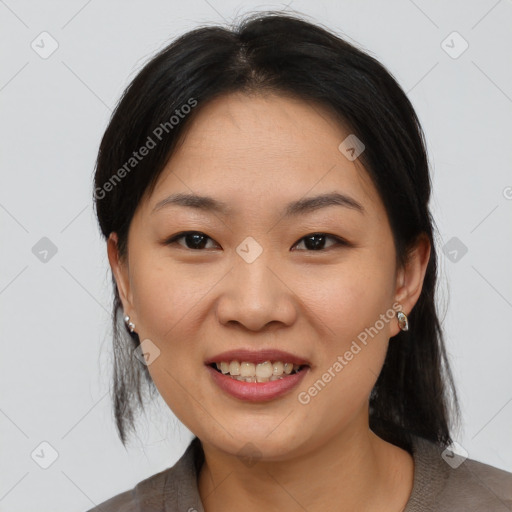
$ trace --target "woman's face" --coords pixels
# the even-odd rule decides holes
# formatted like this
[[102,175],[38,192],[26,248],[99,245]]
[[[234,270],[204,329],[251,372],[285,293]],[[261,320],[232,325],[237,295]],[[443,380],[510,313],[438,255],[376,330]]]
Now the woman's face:
[[[109,242],[109,256],[118,283],[125,312],[131,316],[148,357],[148,369],[162,397],[178,418],[204,442],[235,455],[252,443],[265,459],[284,459],[311,450],[335,436],[368,430],[368,398],[383,364],[389,339],[398,332],[395,312],[397,299],[408,314],[417,296],[407,296],[406,275],[395,264],[395,248],[385,209],[366,172],[338,148],[349,134],[320,106],[280,96],[249,96],[238,93],[216,99],[200,110],[182,143],[168,163],[152,194],[139,205],[130,227],[127,263],[118,264],[114,236]],[[262,395],[254,402],[222,389],[217,380],[237,385],[239,393],[250,393],[250,388],[281,385],[286,379],[250,384],[214,372],[205,363],[222,352],[241,349],[253,352],[275,349],[285,351],[308,363],[296,385],[279,396]],[[177,193],[204,196],[224,205],[223,209],[180,204],[164,200]],[[338,199],[307,203],[290,208],[291,204],[324,195],[339,194]],[[174,235],[189,231],[197,233],[168,242]],[[282,370],[270,357],[272,374]],[[264,375],[269,365],[262,365],[257,373]],[[242,364],[250,374],[251,364]]]

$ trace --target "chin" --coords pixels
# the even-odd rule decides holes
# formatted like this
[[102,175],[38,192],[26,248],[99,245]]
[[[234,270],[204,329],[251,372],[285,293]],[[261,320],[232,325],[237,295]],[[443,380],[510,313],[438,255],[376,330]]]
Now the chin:
[[232,438],[228,433],[224,432],[212,438],[211,434],[200,438],[203,442],[213,445],[218,449],[230,454],[241,458],[242,462],[247,459],[251,461],[254,460],[262,460],[275,461],[288,459],[293,453],[298,451],[303,444],[307,442],[307,437],[302,438],[304,434],[303,430],[300,437],[296,435],[294,429],[289,426],[281,431],[274,430],[279,423],[279,421],[268,426],[255,427],[248,429],[247,424],[233,425],[232,434]]

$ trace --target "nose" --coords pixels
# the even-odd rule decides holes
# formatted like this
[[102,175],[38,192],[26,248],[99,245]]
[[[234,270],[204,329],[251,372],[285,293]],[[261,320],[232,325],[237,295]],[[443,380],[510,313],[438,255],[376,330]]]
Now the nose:
[[237,261],[232,269],[223,281],[221,292],[218,298],[216,311],[219,322],[226,326],[233,325],[239,325],[251,331],[260,331],[272,325],[276,328],[291,325],[295,322],[297,314],[297,299],[283,272],[279,272],[279,266],[271,263],[263,256],[265,250],[262,255],[250,264],[241,259]]

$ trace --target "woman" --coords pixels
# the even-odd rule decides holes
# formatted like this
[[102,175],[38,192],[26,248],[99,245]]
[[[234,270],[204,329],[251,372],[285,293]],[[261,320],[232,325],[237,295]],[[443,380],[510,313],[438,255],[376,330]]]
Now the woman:
[[[233,31],[218,27],[201,28],[184,35],[155,56],[130,84],[113,115],[100,146],[95,177],[96,212],[107,246],[114,284],[114,407],[121,442],[134,427],[134,411],[143,405],[142,385],[157,389],[172,411],[196,436],[175,466],[149,478],[92,510],[194,511],[275,510],[400,511],[509,510],[512,498],[512,474],[471,460],[465,460],[451,451],[450,413],[456,416],[458,408],[435,305],[437,261],[429,206],[430,177],[422,130],[409,100],[391,75],[375,59],[322,28],[296,17],[269,12],[247,18]],[[126,332],[117,324],[122,315]]]

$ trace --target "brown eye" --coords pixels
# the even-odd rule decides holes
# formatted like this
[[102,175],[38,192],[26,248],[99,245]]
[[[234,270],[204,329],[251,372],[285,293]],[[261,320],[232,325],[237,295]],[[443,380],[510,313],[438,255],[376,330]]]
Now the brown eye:
[[[204,249],[207,244],[207,241],[212,239],[203,233],[195,231],[189,231],[180,233],[172,237],[164,243],[167,245],[170,245],[176,243],[179,245],[183,246],[187,249],[195,250],[199,250]],[[178,243],[178,241],[184,239],[184,243]]]
[[345,241],[340,238],[333,235],[322,233],[313,233],[302,238],[294,247],[295,247],[304,241],[304,247],[309,251],[317,251],[326,249],[325,244],[326,240],[330,239],[334,241],[333,245],[326,247],[328,248],[332,246],[341,245],[348,245]]

